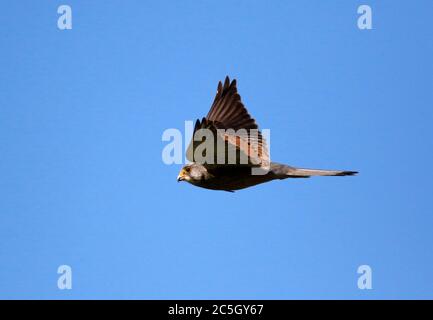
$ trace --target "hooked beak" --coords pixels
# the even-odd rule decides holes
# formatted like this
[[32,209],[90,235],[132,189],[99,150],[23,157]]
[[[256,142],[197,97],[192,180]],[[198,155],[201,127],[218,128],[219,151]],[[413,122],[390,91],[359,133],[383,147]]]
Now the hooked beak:
[[185,179],[183,172],[182,172],[178,175],[177,180],[177,182],[184,181]]

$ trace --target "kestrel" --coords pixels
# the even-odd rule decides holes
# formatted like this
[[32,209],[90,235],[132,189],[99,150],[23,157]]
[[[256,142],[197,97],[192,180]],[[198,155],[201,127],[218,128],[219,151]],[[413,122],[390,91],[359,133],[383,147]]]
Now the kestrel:
[[[215,190],[233,191],[246,188],[273,180],[291,178],[307,178],[311,176],[350,176],[358,173],[354,171],[326,170],[298,168],[270,161],[266,141],[259,130],[255,120],[251,117],[241,101],[241,96],[237,93],[236,80],[230,81],[229,77],[226,77],[224,83],[219,82],[216,95],[209,112],[205,118],[196,121],[193,138],[187,150],[187,159],[192,162],[182,168],[177,178],[178,181],[186,181],[198,187]],[[205,136],[208,140],[208,136],[201,134],[203,130],[210,132],[215,140],[209,146],[213,148],[199,149],[203,139],[195,139]]]

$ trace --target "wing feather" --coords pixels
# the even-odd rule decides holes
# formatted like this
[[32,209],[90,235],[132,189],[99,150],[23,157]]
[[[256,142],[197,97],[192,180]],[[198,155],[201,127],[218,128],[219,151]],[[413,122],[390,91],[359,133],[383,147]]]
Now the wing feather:
[[[267,145],[254,119],[252,118],[243,104],[240,96],[237,91],[237,84],[236,80],[230,81],[229,77],[225,77],[224,83],[219,82],[214,100],[206,117],[201,120],[197,120],[194,129],[194,134],[201,129],[210,129],[214,135],[215,139],[214,149],[215,151],[213,164],[207,163],[201,163],[207,166],[216,166],[227,165],[227,161],[225,164],[217,164],[218,153],[225,152],[226,157],[228,153],[228,149],[234,147],[237,151],[236,165],[244,164],[240,160],[247,158],[248,162],[244,165],[253,166],[258,166],[269,165],[270,161]],[[187,157],[189,161],[196,162],[194,158],[194,151],[201,141],[195,141],[193,135],[193,139],[190,144],[187,151]],[[224,150],[218,150],[217,139],[222,139],[224,142]],[[222,133],[217,129],[233,129],[235,134],[230,130]]]

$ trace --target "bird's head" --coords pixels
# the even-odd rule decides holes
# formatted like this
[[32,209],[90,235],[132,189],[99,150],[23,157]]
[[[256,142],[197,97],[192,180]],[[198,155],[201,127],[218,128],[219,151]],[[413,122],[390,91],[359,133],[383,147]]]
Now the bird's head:
[[206,177],[207,171],[204,166],[201,165],[196,163],[191,163],[186,165],[181,169],[177,178],[178,182],[182,181],[186,181],[193,184],[198,183],[204,179]]

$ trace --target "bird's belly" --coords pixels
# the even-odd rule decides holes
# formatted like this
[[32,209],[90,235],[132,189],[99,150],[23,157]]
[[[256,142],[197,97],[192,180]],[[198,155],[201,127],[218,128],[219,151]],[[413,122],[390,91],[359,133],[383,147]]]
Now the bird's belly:
[[267,175],[259,175],[235,176],[232,175],[228,176],[221,176],[208,179],[202,182],[199,186],[207,189],[218,190],[222,190],[229,191],[238,190],[246,188],[262,183],[272,180],[274,180]]

